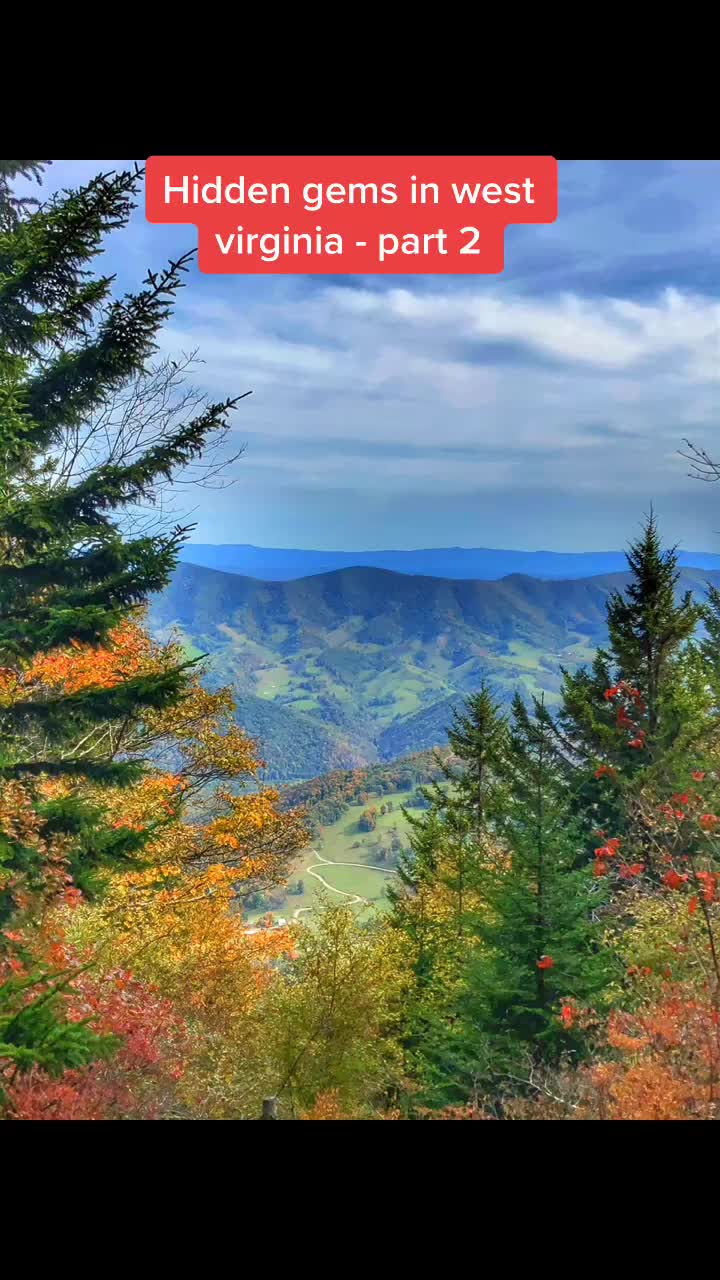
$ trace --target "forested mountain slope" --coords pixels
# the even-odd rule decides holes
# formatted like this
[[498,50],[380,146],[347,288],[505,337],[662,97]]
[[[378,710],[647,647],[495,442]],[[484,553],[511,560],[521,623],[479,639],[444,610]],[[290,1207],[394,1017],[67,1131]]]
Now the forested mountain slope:
[[[544,581],[518,574],[497,581],[457,580],[400,574],[373,568],[352,568],[285,582],[270,582],[182,563],[166,591],[152,602],[151,625],[157,635],[179,630],[190,647],[211,654],[213,683],[231,682],[238,694],[240,723],[262,740],[269,776],[284,780],[311,777],[333,768],[351,768],[380,759],[390,759],[443,742],[454,704],[488,676],[500,697],[508,700],[515,691],[544,691],[551,704],[559,691],[561,666],[573,668],[591,659],[594,649],[605,641],[605,610],[608,593],[628,581],[623,573],[560,581]],[[704,594],[707,582],[720,584],[720,571],[683,569],[678,589]]]

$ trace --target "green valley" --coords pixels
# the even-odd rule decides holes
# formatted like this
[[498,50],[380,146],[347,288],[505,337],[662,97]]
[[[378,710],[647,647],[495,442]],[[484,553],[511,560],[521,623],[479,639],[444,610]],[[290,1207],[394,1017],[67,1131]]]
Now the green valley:
[[[190,651],[210,654],[209,682],[232,685],[238,700],[238,722],[262,743],[267,779],[286,781],[394,758],[444,742],[452,709],[487,676],[501,701],[508,702],[517,688],[524,695],[543,692],[550,707],[558,700],[562,667],[572,670],[589,660],[605,639],[605,608],[609,592],[627,581],[623,573],[563,581],[543,581],[516,574],[497,581],[448,580],[356,567],[284,582],[267,582],[182,562],[165,592],[152,602],[150,622],[156,636],[179,635]],[[704,597],[707,581],[720,583],[720,572],[684,568],[677,588]]]

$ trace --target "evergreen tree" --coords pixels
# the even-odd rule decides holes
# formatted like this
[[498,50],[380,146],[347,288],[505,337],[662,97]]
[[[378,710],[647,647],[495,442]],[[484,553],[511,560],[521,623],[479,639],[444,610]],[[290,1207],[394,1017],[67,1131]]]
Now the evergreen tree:
[[457,983],[471,941],[463,932],[468,914],[463,872],[466,878],[472,846],[457,825],[457,811],[451,819],[435,805],[419,817],[407,814],[411,826],[410,849],[400,855],[396,882],[386,889],[392,906],[389,923],[404,936],[412,979],[404,1001],[399,1037],[405,1063],[405,1072],[417,1085],[406,1103],[411,1116],[420,1105],[434,1106],[445,1102],[450,1080],[456,1080],[453,1099],[464,1100],[466,1093],[459,1064],[463,1054],[462,1029],[456,1018]]
[[485,831],[487,824],[497,818],[502,811],[505,793],[504,778],[507,761],[508,738],[507,721],[487,683],[483,681],[479,691],[469,696],[462,709],[453,711],[453,721],[448,733],[449,744],[455,756],[461,761],[462,769],[459,773],[450,766],[443,766],[444,777],[451,783],[451,794],[480,834]]
[[702,617],[702,607],[694,602],[688,590],[676,604],[676,589],[680,574],[675,548],[663,552],[655,517],[651,510],[640,539],[630,545],[627,556],[632,577],[625,593],[613,592],[608,602],[608,628],[611,653],[617,668],[618,677],[641,690],[646,708],[647,730],[647,749],[649,756],[662,745],[663,711],[671,701],[673,664],[683,643],[693,635]]
[[443,830],[441,819],[436,807],[418,817],[405,813],[411,829],[409,847],[400,851],[395,876],[389,883],[386,892],[391,905],[391,923],[406,935],[411,949],[412,967],[419,987],[425,987],[432,979],[439,945],[437,917],[432,908],[432,892],[436,881]]
[[420,789],[430,808],[418,817],[405,809],[404,813],[411,830],[410,851],[402,856],[398,870],[400,889],[391,893],[396,923],[413,931],[416,924],[410,925],[425,894],[441,895],[446,909],[446,926],[457,939],[464,933],[469,907],[469,897],[477,889],[479,867],[486,854],[487,840],[504,809],[505,795],[503,772],[507,770],[508,740],[507,720],[484,681],[479,691],[468,698],[462,710],[455,710],[448,734],[451,750],[460,762],[460,767],[438,760],[442,777],[432,785]]
[[717,773],[718,748],[720,744],[720,590],[708,583],[706,600],[702,608],[703,632],[684,646],[673,667],[673,695],[671,704],[665,707],[667,737],[672,744],[653,772],[654,789],[665,802],[675,793],[685,793],[697,774],[703,774],[703,798],[707,811],[717,812],[720,801]]
[[68,695],[55,691],[41,697],[23,693],[23,673],[36,654],[75,644],[101,645],[124,617],[167,583],[187,529],[130,537],[126,517],[141,503],[152,503],[157,486],[200,455],[208,439],[224,428],[233,400],[214,403],[130,460],[87,458],[71,483],[57,483],[57,458],[72,447],[82,427],[121,387],[142,376],[187,268],[188,255],[149,275],[138,292],[112,298],[112,277],[91,273],[106,235],[127,225],[142,175],[140,170],[99,176],[78,191],[62,193],[40,207],[12,195],[14,179],[41,175],[42,161],[3,161],[0,170],[0,666],[13,683],[13,696],[0,704],[0,787],[19,787],[32,797],[39,839],[28,840],[9,823],[0,834],[0,918],[12,914],[18,882],[40,891],[49,867],[61,854],[77,885],[89,892],[96,887],[98,869],[131,862],[143,843],[139,834],[107,827],[100,810],[83,802],[74,792],[50,801],[45,783],[54,778],[126,783],[137,778],[139,765],[96,752],[85,756],[77,745],[102,723],[175,704],[186,691],[186,663],[154,675],[119,680],[114,686]]
[[460,977],[475,942],[474,925],[483,866],[495,853],[494,831],[506,805],[504,780],[509,746],[507,721],[485,683],[468,699],[462,711],[456,712],[449,734],[450,745],[461,766],[441,764],[442,778],[423,791],[431,807],[420,816],[405,811],[411,829],[410,852],[402,854],[398,871],[399,885],[388,890],[392,905],[391,923],[406,934],[416,983],[406,1002],[403,1045],[418,1079],[422,1081],[422,1100],[431,1105],[444,1100],[452,1079],[451,1098],[459,1101],[466,1096],[465,1068],[473,1070],[470,1044],[465,1043],[456,1009]]
[[599,946],[598,926],[593,917],[603,892],[588,870],[575,870],[583,835],[573,819],[567,783],[558,764],[554,734],[541,699],[530,712],[518,695],[513,702],[508,803],[503,826],[503,850],[485,864],[481,885],[483,905],[475,924],[481,944],[469,961],[465,993],[459,1005],[468,1042],[475,1042],[478,1077],[485,1078],[527,1061],[549,1063],[565,1052],[580,1052],[583,1041],[575,1026],[574,1009],[592,1002],[608,981],[608,963]]
[[[590,669],[582,668],[573,673],[563,670],[562,706],[555,722],[558,747],[574,776],[573,786],[577,808],[589,833],[591,829],[609,829],[616,836],[626,829],[629,793],[641,783],[651,767],[660,764],[675,747],[680,721],[686,722],[686,705],[679,715],[686,651],[704,611],[688,593],[676,601],[679,572],[675,550],[662,551],[656,520],[652,511],[638,540],[632,543],[627,553],[631,579],[624,592],[612,591],[607,606],[609,645],[598,652]],[[686,736],[694,728],[685,723]]]
[[705,633],[698,647],[702,662],[702,668],[710,693],[716,721],[720,710],[720,590],[709,583],[707,591],[707,599],[703,614],[704,629]]

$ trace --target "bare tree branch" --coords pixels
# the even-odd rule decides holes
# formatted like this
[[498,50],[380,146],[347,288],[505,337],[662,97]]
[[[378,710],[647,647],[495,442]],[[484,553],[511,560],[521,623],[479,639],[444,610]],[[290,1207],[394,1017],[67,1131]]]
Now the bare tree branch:
[[714,462],[703,448],[696,447],[689,440],[683,440],[687,448],[687,452],[681,449],[678,454],[692,464],[689,474],[691,478],[700,480],[707,483],[711,483],[720,480],[720,462]]
[[[208,397],[189,381],[202,363],[195,350],[181,355],[179,360],[165,358],[111,397],[91,419],[70,431],[59,449],[42,460],[40,466],[45,482],[56,488],[74,487],[99,467],[107,464],[128,465],[146,452],[172,439],[181,425],[202,413],[208,403]],[[214,434],[200,460],[188,464],[182,474],[157,485],[150,503],[136,506],[123,514],[123,529],[134,535],[160,532],[191,515],[179,497],[192,486],[205,489],[224,489],[237,482],[229,470],[245,451],[244,444],[234,449],[230,445],[231,428],[229,424]]]

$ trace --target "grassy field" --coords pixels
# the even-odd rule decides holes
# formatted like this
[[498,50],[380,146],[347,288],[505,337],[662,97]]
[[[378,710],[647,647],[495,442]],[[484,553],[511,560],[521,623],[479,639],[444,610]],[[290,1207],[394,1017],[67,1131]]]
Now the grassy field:
[[287,692],[290,682],[290,673],[286,666],[279,665],[264,667],[258,670],[256,678],[256,690],[259,696],[270,697],[276,697]]
[[520,666],[533,670],[538,668],[541,655],[537,649],[523,640],[511,640],[508,644],[508,652],[515,662]]
[[[303,881],[303,894],[287,894],[280,905],[272,908],[274,916],[291,919],[295,913],[310,910],[323,887],[317,875],[330,887],[324,890],[328,897],[340,900],[346,895],[356,895],[382,911],[388,906],[384,890],[392,872],[392,863],[382,863],[377,856],[382,847],[389,851],[392,837],[397,834],[405,848],[408,843],[408,824],[400,808],[412,798],[412,793],[404,791],[370,799],[367,805],[358,804],[349,807],[336,822],[323,828],[320,836],[300,855],[289,878],[290,885]],[[361,831],[358,824],[363,811],[374,806],[378,812],[376,827],[372,832]],[[247,913],[250,920],[265,914],[264,910]],[[393,804],[392,812],[380,813],[381,805]],[[310,867],[316,875],[309,873]]]
[[[313,867],[332,888],[342,894],[356,895],[378,905],[386,901],[384,891],[386,881],[390,878],[388,873],[378,868],[334,865],[322,863]],[[320,882],[311,877],[316,885]]]
[[[321,838],[315,842],[315,846],[323,856],[338,862],[352,861],[373,863],[377,861],[377,846],[380,838],[387,847],[391,835],[396,831],[403,841],[408,828],[400,807],[410,799],[412,793],[404,792],[381,797],[372,797],[367,805],[358,804],[349,807],[343,816],[330,826],[323,828]],[[373,807],[378,810],[376,828],[371,832],[361,831],[358,824],[364,809]],[[393,811],[382,815],[379,811],[382,804],[387,805],[388,799],[393,805]]]

